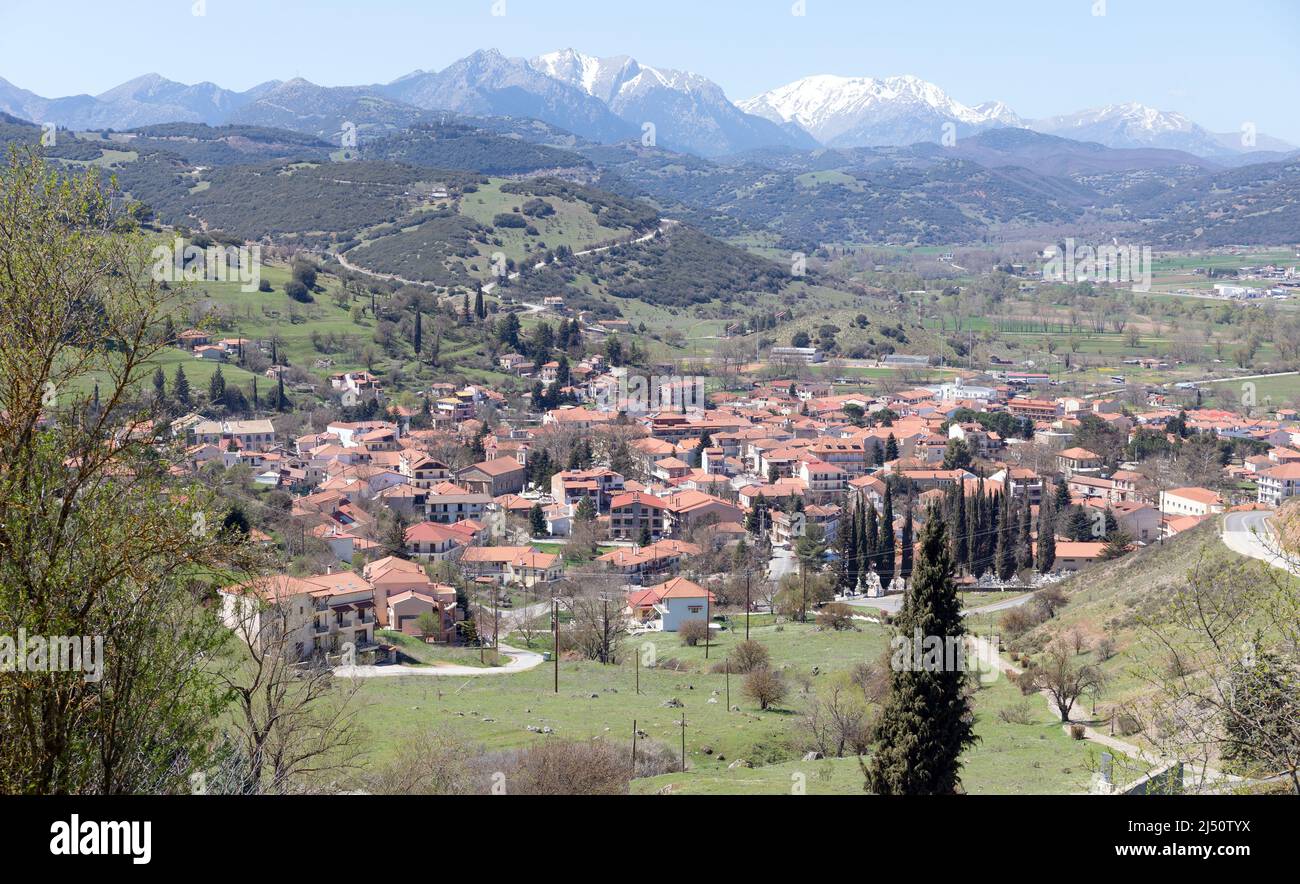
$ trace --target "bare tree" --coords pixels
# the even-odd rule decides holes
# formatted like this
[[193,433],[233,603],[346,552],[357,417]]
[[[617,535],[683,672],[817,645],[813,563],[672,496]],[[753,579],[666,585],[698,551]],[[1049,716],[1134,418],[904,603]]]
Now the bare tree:
[[1100,673],[1094,666],[1077,662],[1074,651],[1066,641],[1058,640],[1049,644],[1045,650],[1042,664],[1030,671],[1034,686],[1048,693],[1057,709],[1062,722],[1069,722],[1072,708],[1075,702],[1083,693],[1100,686]]
[[[246,595],[229,608],[238,658],[218,672],[218,681],[234,699],[235,712],[232,727],[237,736],[245,772],[240,791],[246,794],[301,792],[324,787],[329,777],[337,777],[355,768],[358,757],[355,698],[360,681],[336,678],[332,669],[321,659],[302,660],[299,648],[303,613],[296,607],[303,602],[293,596],[267,599],[270,577],[253,581]],[[312,601],[307,601],[307,616],[313,616]]]

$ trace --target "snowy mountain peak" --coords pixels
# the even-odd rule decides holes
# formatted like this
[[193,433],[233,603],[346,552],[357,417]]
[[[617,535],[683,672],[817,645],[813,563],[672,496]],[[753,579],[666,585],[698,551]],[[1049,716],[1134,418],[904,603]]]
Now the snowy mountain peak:
[[628,96],[659,88],[683,92],[698,91],[714,91],[721,95],[721,90],[708,79],[693,73],[641,65],[636,59],[623,55],[601,58],[584,54],[572,49],[566,49],[540,56],[530,61],[533,67],[544,74],[580,89],[612,106]]
[[957,123],[969,128],[985,128],[992,125],[1016,125],[1020,119],[1000,101],[969,107],[951,98],[938,86],[910,74],[883,78],[818,75],[799,80],[739,103],[741,110],[781,123],[797,123],[823,142],[830,144],[846,139],[850,142],[872,143],[868,133],[866,142],[861,140],[876,124],[905,122],[907,129],[927,130],[931,133],[923,140],[937,140],[939,132],[933,125],[936,121]]

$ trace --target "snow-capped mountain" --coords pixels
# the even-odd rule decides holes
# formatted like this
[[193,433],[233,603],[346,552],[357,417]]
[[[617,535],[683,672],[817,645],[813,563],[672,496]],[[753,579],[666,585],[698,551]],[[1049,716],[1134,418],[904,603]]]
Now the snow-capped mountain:
[[796,123],[828,147],[849,147],[897,145],[921,142],[942,142],[946,124],[953,124],[953,133],[958,136],[990,128],[1022,125],[1018,116],[1001,102],[988,102],[971,108],[953,99],[939,87],[914,76],[895,76],[882,79],[820,75],[802,79],[738,103],[741,110],[779,123]]
[[938,86],[913,76],[877,77],[810,76],[734,105],[718,84],[696,73],[644,65],[629,56],[594,57],[569,49],[532,58],[509,58],[495,50],[480,50],[438,71],[418,71],[385,85],[318,87],[304,80],[272,81],[239,93],[208,82],[188,86],[150,73],[99,94],[46,98],[0,79],[0,111],[22,119],[80,130],[119,129],[169,122],[238,123],[277,126],[331,139],[345,122],[371,133],[398,131],[447,113],[538,121],[592,141],[607,143],[639,138],[652,123],[659,147],[711,157],[769,148],[798,149],[903,146],[920,143],[942,143],[948,134],[964,137],[996,128],[1022,128],[1113,148],[1150,148],[1180,150],[1231,165],[1287,157],[1295,147],[1258,131],[1252,144],[1240,132],[1213,133],[1180,114],[1131,102],[1036,120],[1023,120],[1003,102],[994,101],[968,106],[952,98]]
[[583,90],[542,72],[523,59],[508,58],[497,50],[482,50],[461,59],[439,72],[418,71],[376,89],[384,95],[423,109],[453,111],[466,114],[535,118],[596,141],[612,141],[632,136],[636,130],[612,112],[604,102]]
[[531,61],[534,68],[550,77],[577,88],[605,103],[616,115],[640,128],[649,123],[654,125],[659,145],[708,156],[740,152],[762,147],[780,146],[812,148],[817,143],[803,132],[745,113],[732,103],[717,84],[698,74],[643,65],[629,56],[598,58],[568,49],[539,56]]
[[1233,151],[1221,144],[1218,137],[1179,113],[1160,110],[1131,101],[1030,122],[1029,127],[1037,131],[1081,141],[1091,141],[1115,148],[1155,147],[1182,150],[1202,156],[1214,156],[1241,152],[1246,149],[1243,145]]

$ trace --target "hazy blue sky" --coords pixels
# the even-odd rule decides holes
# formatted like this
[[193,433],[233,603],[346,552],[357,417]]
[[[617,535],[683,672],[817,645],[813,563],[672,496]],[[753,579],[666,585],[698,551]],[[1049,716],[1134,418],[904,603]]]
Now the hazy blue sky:
[[[0,77],[45,96],[99,92],[150,70],[182,82],[209,80],[239,90],[267,80],[301,76],[326,86],[386,82],[415,69],[439,69],[477,48],[497,47],[509,55],[529,56],[568,46],[593,55],[630,54],[647,64],[694,70],[715,80],[736,100],[815,73],[881,76],[910,73],[935,82],[963,103],[1000,99],[1027,118],[1132,100],[1184,113],[1215,131],[1237,131],[1244,121],[1255,122],[1261,131],[1300,143],[1300,0],[851,0],[806,0],[806,15],[795,17],[791,0],[206,0],[206,16],[193,16],[193,0],[0,0]],[[506,15],[493,16],[495,4],[503,3]]]

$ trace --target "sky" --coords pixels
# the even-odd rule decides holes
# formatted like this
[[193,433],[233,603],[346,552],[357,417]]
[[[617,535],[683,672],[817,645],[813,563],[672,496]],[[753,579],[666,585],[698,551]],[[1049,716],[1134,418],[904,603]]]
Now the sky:
[[646,65],[693,70],[715,81],[736,101],[815,73],[881,77],[909,73],[935,83],[964,104],[1001,99],[1025,119],[1132,101],[1183,113],[1215,132],[1237,131],[1252,122],[1259,131],[1300,144],[1300,0],[758,0],[114,0],[0,0],[0,77],[46,97],[103,91],[149,71],[186,83],[210,81],[238,91],[268,80],[300,77],[327,86],[388,82],[415,69],[437,70],[481,47],[525,58],[568,46],[591,55],[632,55]]

